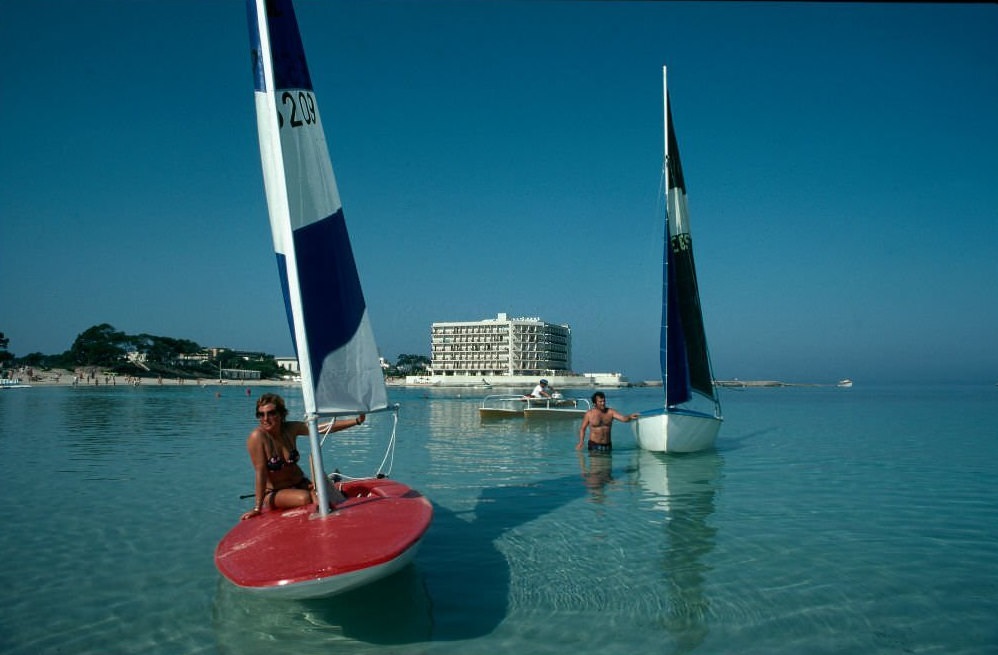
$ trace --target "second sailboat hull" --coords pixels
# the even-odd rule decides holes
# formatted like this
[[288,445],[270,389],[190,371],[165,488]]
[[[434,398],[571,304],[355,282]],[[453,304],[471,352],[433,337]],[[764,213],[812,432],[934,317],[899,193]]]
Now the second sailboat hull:
[[642,413],[639,418],[631,422],[638,446],[645,450],[656,452],[684,453],[701,451],[713,448],[723,419],[712,415],[698,412],[678,410],[662,410],[655,413]]

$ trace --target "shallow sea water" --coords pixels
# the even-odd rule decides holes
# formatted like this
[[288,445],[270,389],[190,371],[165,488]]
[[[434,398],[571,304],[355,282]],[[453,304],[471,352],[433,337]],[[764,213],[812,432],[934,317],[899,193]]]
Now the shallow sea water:
[[[333,599],[305,602],[264,600],[241,593],[219,577],[213,563],[214,546],[247,506],[253,480],[244,447],[257,394],[273,389],[285,395],[294,414],[301,411],[300,394],[293,388],[252,387],[145,386],[36,388],[0,391],[0,467],[5,485],[0,513],[0,653],[270,653],[521,653],[561,655],[635,653],[997,653],[998,632],[998,388],[989,386],[724,389],[725,420],[715,452],[671,457],[637,450],[628,425],[616,425],[612,456],[576,453],[577,422],[560,420],[479,420],[476,408],[486,390],[390,389],[391,400],[402,404],[393,476],[419,489],[434,503],[435,517],[414,564],[388,579]],[[371,473],[383,456],[390,420],[382,414],[362,427],[337,434],[323,456],[328,466],[359,475]],[[659,405],[658,389],[610,389],[608,403],[626,413]]]

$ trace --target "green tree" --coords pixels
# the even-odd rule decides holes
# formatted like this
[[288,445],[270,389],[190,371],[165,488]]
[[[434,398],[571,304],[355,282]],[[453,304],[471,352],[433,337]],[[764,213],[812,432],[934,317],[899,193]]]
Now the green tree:
[[39,352],[35,352],[27,354],[23,357],[19,358],[19,362],[23,365],[38,368],[45,368],[48,364],[49,357]]
[[279,379],[286,372],[280,368],[273,356],[266,353],[238,351],[223,349],[217,355],[212,365],[216,371],[220,368],[225,369],[250,370],[260,372],[262,379]]
[[9,338],[6,337],[4,333],[0,332],[0,368],[6,367],[14,357],[13,353],[8,352]]
[[69,351],[72,362],[76,365],[95,366],[114,366],[127,357],[128,347],[131,343],[129,337],[112,326],[106,323],[89,328],[78,336]]
[[398,375],[408,375],[425,373],[431,362],[430,358],[424,355],[410,354],[400,354],[397,359],[394,365],[394,372]]
[[146,355],[146,362],[170,365],[176,362],[180,355],[199,353],[203,349],[196,343],[189,340],[151,335],[143,333],[129,338],[132,346],[138,351]]

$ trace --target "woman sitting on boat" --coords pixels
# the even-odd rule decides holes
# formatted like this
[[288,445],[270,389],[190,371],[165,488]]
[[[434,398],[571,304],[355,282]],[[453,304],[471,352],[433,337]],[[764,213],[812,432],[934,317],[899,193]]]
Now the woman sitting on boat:
[[[253,509],[243,514],[242,519],[248,519],[261,514],[265,503],[272,509],[285,509],[317,502],[317,495],[313,484],[304,474],[298,463],[300,456],[296,446],[296,437],[308,435],[308,424],[301,421],[286,421],[287,411],[283,398],[276,394],[263,394],[256,402],[256,416],[260,423],[250,434],[247,440],[247,447],[255,473],[255,504]],[[353,419],[335,420],[319,426],[320,431],[339,431],[364,423],[366,416],[361,414]]]

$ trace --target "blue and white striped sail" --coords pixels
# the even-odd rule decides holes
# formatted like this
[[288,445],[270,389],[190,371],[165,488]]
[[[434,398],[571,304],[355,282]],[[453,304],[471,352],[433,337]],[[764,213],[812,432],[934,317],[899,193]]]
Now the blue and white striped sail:
[[290,0],[247,0],[258,129],[265,186],[274,245],[289,321],[302,376],[305,412],[325,415],[376,411],[387,407],[387,395],[377,349],[345,223],[344,216],[294,10]]
[[704,326],[695,266],[686,189],[671,112],[666,80],[666,70],[663,68],[663,88],[665,100],[665,156],[664,173],[666,180],[666,241],[663,260],[663,303],[661,337],[661,364],[667,407],[674,407],[689,401],[695,392],[717,403]]
[[696,452],[713,447],[722,421],[720,404],[711,369],[699,295],[690,228],[686,189],[670,107],[666,71],[663,67],[663,95],[665,134],[663,174],[665,193],[665,235],[663,262],[662,320],[660,338],[660,359],[665,397],[664,407],[642,413],[632,424],[638,447],[657,452]]

